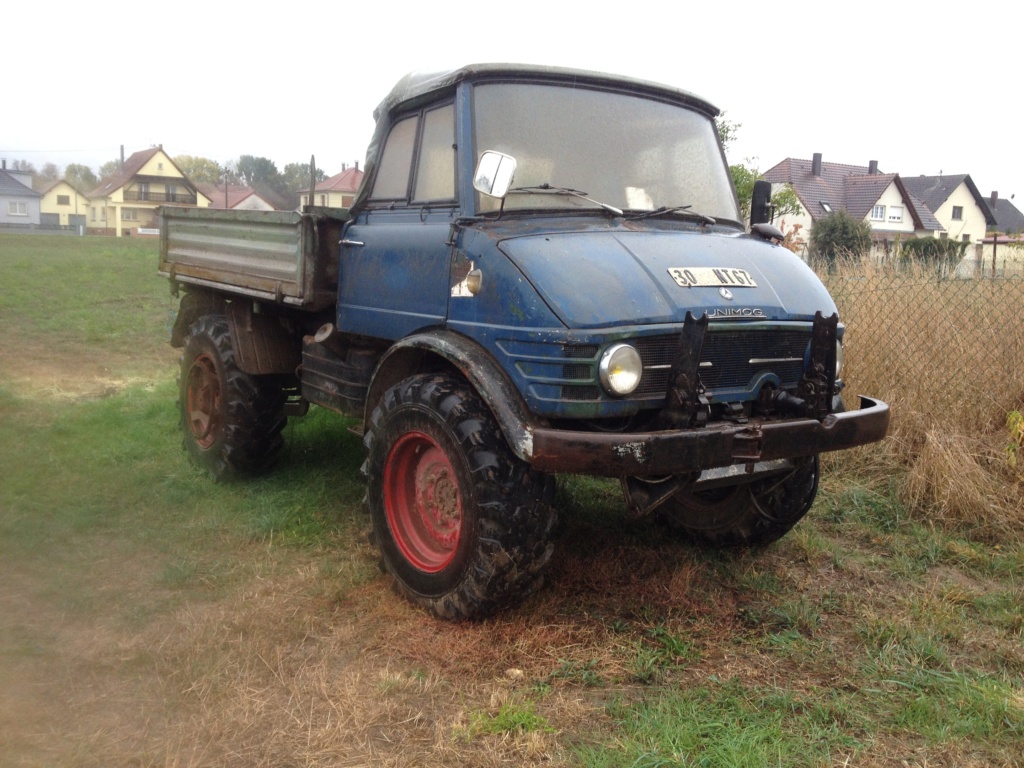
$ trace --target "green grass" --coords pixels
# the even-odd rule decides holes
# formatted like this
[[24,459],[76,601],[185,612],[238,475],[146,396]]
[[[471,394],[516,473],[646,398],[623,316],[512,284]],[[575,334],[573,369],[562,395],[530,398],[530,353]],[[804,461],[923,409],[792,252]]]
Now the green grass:
[[[278,765],[283,764],[670,766],[1018,764],[1024,736],[1024,542],[979,542],[909,516],[898,500],[898,478],[826,476],[816,507],[792,534],[763,552],[710,552],[694,548],[654,521],[627,522],[616,481],[559,478],[560,529],[546,587],[520,607],[486,621],[454,626],[425,617],[391,594],[367,542],[359,474],[363,445],[344,420],[320,410],[290,421],[276,471],[245,482],[215,483],[188,463],[178,427],[175,352],[167,346],[167,286],[155,276],[155,243],[92,238],[0,236],[0,507],[0,763],[61,765],[144,764]],[[63,371],[59,386],[35,386],[35,368]],[[108,391],[93,388],[94,377],[121,380]]]

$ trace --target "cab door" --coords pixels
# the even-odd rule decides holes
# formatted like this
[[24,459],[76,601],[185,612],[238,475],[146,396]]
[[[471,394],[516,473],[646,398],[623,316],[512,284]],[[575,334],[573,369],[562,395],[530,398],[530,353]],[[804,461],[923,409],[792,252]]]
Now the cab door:
[[455,125],[455,104],[449,103],[406,115],[394,123],[385,141],[368,198],[342,239],[339,269],[338,328],[345,332],[394,340],[423,329],[445,324],[450,290],[450,226],[457,215]]

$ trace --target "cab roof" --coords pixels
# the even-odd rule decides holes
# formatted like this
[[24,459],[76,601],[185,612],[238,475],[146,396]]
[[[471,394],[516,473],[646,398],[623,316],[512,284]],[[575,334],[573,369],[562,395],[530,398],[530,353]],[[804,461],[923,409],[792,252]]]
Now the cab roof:
[[641,94],[685,104],[704,113],[713,118],[719,115],[719,110],[709,102],[687,91],[659,83],[628,77],[578,69],[530,64],[486,63],[468,65],[447,71],[413,72],[404,76],[374,111],[374,120],[432,100],[447,91],[453,91],[458,84],[467,80],[513,81],[524,80],[609,88]]

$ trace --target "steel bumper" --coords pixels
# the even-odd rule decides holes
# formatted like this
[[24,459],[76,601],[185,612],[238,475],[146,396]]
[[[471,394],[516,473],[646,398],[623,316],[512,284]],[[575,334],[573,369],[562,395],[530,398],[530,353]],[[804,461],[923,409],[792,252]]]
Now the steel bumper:
[[860,410],[831,414],[822,420],[802,419],[771,421],[751,419],[746,423],[720,422],[698,429],[636,433],[601,433],[560,430],[538,427],[533,430],[531,464],[536,470],[617,477],[634,476],[656,476],[747,463],[797,457],[850,448],[881,440],[886,434],[889,423],[889,406],[882,401],[860,396]]

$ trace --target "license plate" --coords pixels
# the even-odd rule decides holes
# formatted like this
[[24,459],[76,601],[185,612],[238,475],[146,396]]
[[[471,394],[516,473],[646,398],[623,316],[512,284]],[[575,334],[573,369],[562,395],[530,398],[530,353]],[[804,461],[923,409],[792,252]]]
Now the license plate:
[[680,287],[726,287],[733,288],[758,287],[755,281],[747,270],[737,268],[698,268],[669,268],[668,273]]

